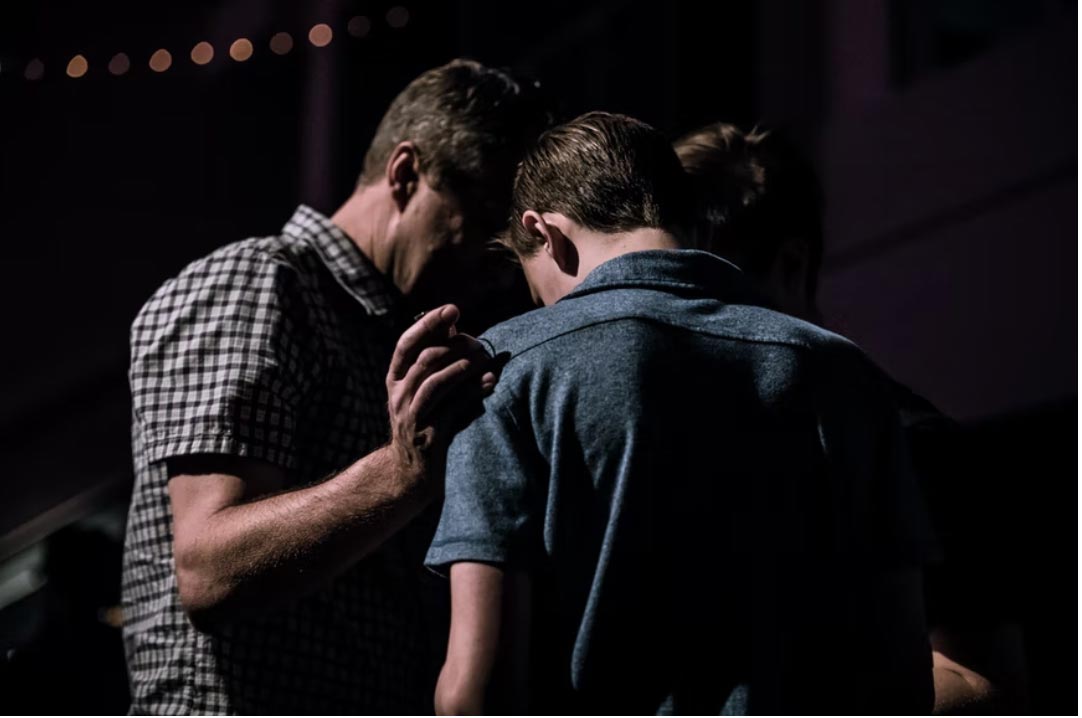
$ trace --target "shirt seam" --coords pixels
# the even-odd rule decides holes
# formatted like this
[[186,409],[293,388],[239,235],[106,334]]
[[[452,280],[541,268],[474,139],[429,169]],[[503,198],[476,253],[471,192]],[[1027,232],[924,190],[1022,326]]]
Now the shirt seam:
[[[144,439],[144,456],[153,456],[158,449],[173,443],[181,443],[188,445],[209,439],[218,440],[227,440],[232,443],[252,450],[246,453],[231,453],[225,455],[261,458],[270,461],[269,456],[277,456],[287,468],[292,467],[298,460],[296,449],[284,447],[279,443],[266,440],[242,438],[232,431],[225,431],[216,433],[202,432],[194,434],[176,433],[159,435],[155,438]],[[184,446],[187,452],[174,454],[156,459],[150,463],[166,461],[170,458],[189,455],[191,453],[205,453],[200,451],[190,452],[190,446]],[[283,433],[287,433],[280,429],[269,429]],[[290,431],[290,437],[295,436]]]
[[[509,352],[508,364],[518,358],[553,341],[596,326],[624,321],[640,321],[652,323],[686,331],[697,334],[749,344],[785,347],[805,351],[812,350],[812,345],[805,342],[790,340],[771,339],[763,337],[745,337],[699,329],[676,324],[653,317],[641,316],[623,316],[602,319],[578,326],[553,335],[516,353]],[[491,347],[495,346],[487,337],[485,342]]]

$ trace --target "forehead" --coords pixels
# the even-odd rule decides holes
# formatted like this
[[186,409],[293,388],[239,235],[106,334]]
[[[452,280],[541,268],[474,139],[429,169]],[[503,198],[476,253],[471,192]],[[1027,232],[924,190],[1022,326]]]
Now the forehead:
[[491,246],[491,241],[508,227],[507,216],[503,213],[447,186],[435,187],[429,185],[421,211],[424,221],[429,223],[430,230],[442,236],[445,233],[460,235],[468,246],[477,248]]
[[446,186],[440,189],[440,193],[449,211],[458,215],[468,224],[485,232],[491,236],[496,234],[507,226],[509,215],[509,191],[502,192],[496,187],[473,184],[466,186]]

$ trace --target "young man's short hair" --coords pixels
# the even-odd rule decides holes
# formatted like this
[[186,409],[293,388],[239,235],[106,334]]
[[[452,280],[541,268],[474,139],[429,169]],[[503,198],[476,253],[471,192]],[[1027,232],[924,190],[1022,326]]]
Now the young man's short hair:
[[379,180],[395,147],[403,141],[411,141],[416,147],[420,169],[434,187],[468,195],[502,212],[506,211],[514,169],[522,154],[553,121],[552,113],[536,83],[518,79],[507,71],[488,67],[472,60],[456,59],[442,66],[426,71],[411,82],[392,102],[381,121],[366,154],[359,185],[369,185]]
[[762,276],[769,271],[786,240],[797,239],[807,243],[810,253],[809,291],[814,295],[817,276],[823,249],[822,226],[822,192],[813,167],[790,142],[778,133],[754,130],[746,132],[731,124],[717,123],[700,128],[675,142],[676,151],[695,188],[698,202],[697,241],[703,248],[732,260],[749,273]]
[[532,256],[541,245],[521,227],[521,216],[528,210],[560,213],[587,229],[605,233],[613,233],[641,228],[658,228],[682,234],[691,207],[686,186],[686,177],[670,143],[661,133],[647,124],[627,116],[600,112],[591,112],[545,132],[522,160],[515,175],[510,228],[498,240],[523,257]]

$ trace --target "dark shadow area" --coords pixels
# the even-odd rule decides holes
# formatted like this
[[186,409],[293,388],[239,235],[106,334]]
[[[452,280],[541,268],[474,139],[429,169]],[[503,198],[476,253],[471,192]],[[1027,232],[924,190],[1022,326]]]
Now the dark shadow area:
[[[1073,3],[994,2],[983,16],[967,2],[810,2],[796,14],[781,0],[746,3],[665,2],[411,2],[208,0],[180,4],[14,0],[0,5],[0,234],[7,249],[0,291],[5,349],[0,358],[0,690],[10,713],[125,713],[127,686],[117,612],[123,520],[132,478],[127,370],[130,321],[156,288],[190,262],[231,241],[277,232],[299,202],[329,213],[351,192],[376,123],[392,97],[419,72],[461,55],[535,76],[566,118],[594,108],[632,114],[674,137],[709,121],[785,127],[822,166],[831,212],[825,261],[839,287],[855,339],[906,382],[920,389],[970,383],[955,395],[968,462],[937,492],[974,575],[955,578],[991,587],[987,606],[958,606],[977,615],[995,605],[1024,627],[1033,713],[1077,713],[1077,400],[1077,377],[1058,367],[1040,384],[1049,351],[1015,351],[1028,373],[990,352],[983,362],[925,364],[924,357],[961,356],[996,327],[994,318],[973,317],[973,331],[934,331],[912,307],[952,308],[992,286],[1006,301],[1033,296],[1077,256],[1077,237],[1053,235],[1031,217],[1076,230],[1075,207],[1062,204],[1077,177],[1076,139],[1047,117],[1075,93],[1073,71],[1049,72],[1046,51],[1056,26],[1075,21]],[[463,317],[462,329],[473,334],[532,306],[524,281],[515,273],[492,300]],[[1073,307],[1033,312],[1029,333],[1058,356],[1078,356]],[[1019,247],[1019,228],[1034,228],[1024,236],[1032,273],[1016,277],[1013,261],[990,269],[952,239],[979,236],[979,248]],[[944,97],[975,108],[977,124],[937,136]],[[929,286],[946,256],[972,256],[974,268]],[[334,28],[331,44],[317,48],[307,37],[316,22]],[[993,93],[1011,82],[1034,90],[1014,103]],[[884,290],[882,265],[896,276],[917,266],[921,274]],[[230,46],[243,37],[255,48],[245,61],[230,59]],[[210,42],[215,56],[203,66],[191,59],[199,41]],[[158,73],[148,63],[160,48],[170,51],[171,66]],[[290,50],[279,55],[268,43],[280,32],[290,33]],[[85,76],[67,74],[77,53],[87,61]],[[984,186],[989,155],[995,155],[996,186]],[[389,10],[406,7],[406,23],[389,22]],[[963,143],[968,134],[994,139],[980,146]],[[119,52],[131,66],[114,74]]]
[[1029,675],[1030,712],[1039,715],[1065,715],[1077,712],[1077,495],[1057,488],[1068,483],[1075,487],[1077,448],[1077,402],[1069,402],[965,427],[965,437],[976,460],[957,491],[949,498],[959,523],[952,528],[959,536],[988,536],[988,543],[972,543],[964,548],[969,554],[969,564],[978,575],[957,578],[991,588],[985,604],[969,607],[977,621],[986,610],[999,608],[1021,623]]
[[[27,569],[26,577],[42,587],[0,611],[0,625],[5,659],[0,665],[0,688],[4,695],[5,709],[13,714],[125,714],[129,703],[128,685],[119,625],[121,538],[85,521],[59,531],[40,546],[41,565]],[[123,503],[112,510],[114,533],[123,517]]]

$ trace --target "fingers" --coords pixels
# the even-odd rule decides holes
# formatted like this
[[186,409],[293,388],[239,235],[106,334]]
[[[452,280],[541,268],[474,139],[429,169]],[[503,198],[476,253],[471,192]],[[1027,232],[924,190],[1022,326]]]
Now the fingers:
[[466,376],[452,385],[444,384],[445,389],[432,399],[430,404],[437,413],[431,417],[431,423],[438,426],[440,436],[451,437],[483,413],[483,399],[492,393],[496,382],[495,374],[482,368],[477,371],[483,373],[479,381],[475,373]]
[[469,359],[464,358],[456,361],[427,377],[415,393],[411,406],[411,411],[421,425],[436,407],[440,398],[445,396],[469,376],[478,372]]
[[413,364],[407,371],[405,377],[394,386],[394,393],[404,398],[407,404],[412,403],[414,395],[428,377],[461,359],[465,359],[476,362],[482,362],[488,359],[488,354],[480,343],[467,335],[456,335],[441,345],[428,347],[422,350]]
[[415,393],[410,409],[422,424],[435,411],[444,411],[442,405],[448,398],[458,402],[460,395],[456,392],[460,388],[467,392],[473,387],[484,396],[491,392],[496,382],[496,375],[491,371],[492,359],[486,354],[481,356],[473,355],[454,361],[441,370],[434,372],[425,378]]
[[396,381],[404,379],[422,351],[429,347],[445,343],[456,334],[454,326],[459,317],[459,311],[454,305],[448,304],[426,313],[408,329],[403,334],[397,342],[388,373],[389,379]]
[[458,309],[453,305],[445,305],[422,316],[402,335],[397,344],[387,376],[388,402],[393,440],[404,446],[413,447],[417,438],[425,432],[435,432],[442,436],[449,425],[461,426],[458,416],[468,413],[475,414],[483,398],[492,392],[497,382],[497,361],[491,357],[483,344],[469,335],[457,334],[454,326],[459,317]]

